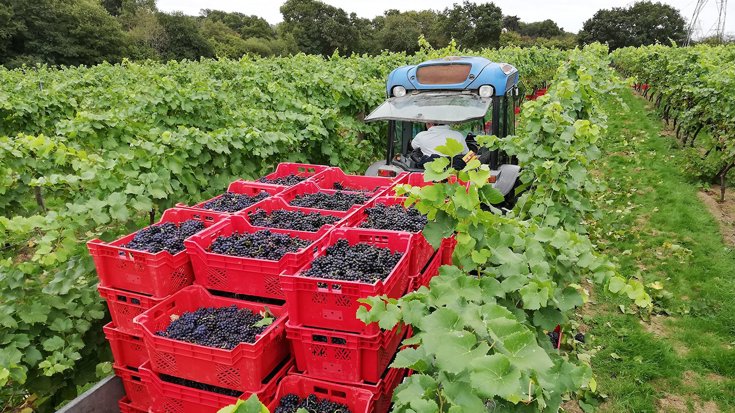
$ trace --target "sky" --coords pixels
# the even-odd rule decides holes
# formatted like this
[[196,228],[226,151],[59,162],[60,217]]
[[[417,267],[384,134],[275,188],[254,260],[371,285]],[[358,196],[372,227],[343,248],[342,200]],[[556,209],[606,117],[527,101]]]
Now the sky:
[[[551,18],[567,31],[575,33],[581,29],[584,21],[592,17],[597,10],[605,8],[630,6],[634,1],[592,0],[494,0],[493,2],[500,7],[505,15],[516,15],[526,22],[539,21]],[[198,15],[200,10],[205,8],[239,12],[262,17],[273,24],[283,21],[279,9],[285,0],[157,0],[158,9],[165,11],[179,11],[192,15]],[[431,9],[440,10],[464,0],[321,0],[324,2],[343,9],[348,13],[355,12],[358,16],[370,18],[380,15],[387,9],[398,9],[402,11]],[[709,0],[700,16],[701,26],[700,30],[706,33],[716,24],[717,16],[716,0]],[[697,0],[663,0],[663,2],[671,5],[680,10],[688,21],[691,17]],[[726,20],[726,32],[735,34],[735,0],[730,0]]]

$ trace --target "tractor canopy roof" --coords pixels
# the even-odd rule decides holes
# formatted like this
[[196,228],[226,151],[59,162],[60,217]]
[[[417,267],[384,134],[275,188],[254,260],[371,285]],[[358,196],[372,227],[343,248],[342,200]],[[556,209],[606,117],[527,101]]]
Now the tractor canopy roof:
[[485,116],[494,96],[503,96],[518,83],[518,70],[511,65],[503,63],[495,63],[481,57],[447,57],[427,61],[417,65],[401,67],[392,71],[388,78],[386,91],[388,99],[365,118],[366,121],[385,120],[394,120],[424,122],[459,123],[481,118]]
[[463,57],[451,56],[443,58],[426,61],[417,65],[405,66],[393,70],[388,77],[386,87],[387,97],[392,97],[394,87],[401,86],[405,88],[408,93],[442,90],[461,91],[477,91],[483,85],[493,86],[494,96],[502,96],[518,82],[518,70],[513,66],[506,63],[496,63],[482,57]]

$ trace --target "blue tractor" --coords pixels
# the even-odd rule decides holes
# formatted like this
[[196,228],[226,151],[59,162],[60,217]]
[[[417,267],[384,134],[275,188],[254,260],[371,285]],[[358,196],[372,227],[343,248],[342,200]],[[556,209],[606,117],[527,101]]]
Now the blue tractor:
[[481,162],[488,164],[492,172],[491,182],[506,198],[506,204],[512,204],[515,199],[514,190],[518,184],[520,169],[515,160],[501,152],[478,148],[474,140],[475,135],[493,135],[502,138],[515,133],[515,111],[518,100],[518,70],[510,64],[493,62],[481,57],[448,57],[427,61],[417,65],[400,67],[392,71],[388,77],[386,90],[387,100],[366,117],[365,121],[388,121],[388,139],[386,158],[371,165],[365,175],[394,176],[403,171],[422,172],[422,153],[411,148],[411,141],[428,123],[449,125],[465,134],[467,146],[476,153]]

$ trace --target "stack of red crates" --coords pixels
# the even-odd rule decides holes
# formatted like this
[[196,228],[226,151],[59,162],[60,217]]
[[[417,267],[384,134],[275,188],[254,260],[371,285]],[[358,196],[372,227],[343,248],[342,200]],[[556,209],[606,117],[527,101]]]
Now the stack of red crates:
[[[146,387],[142,381],[140,367],[149,359],[143,339],[142,331],[133,322],[134,317],[153,307],[175,292],[193,282],[193,272],[189,258],[185,250],[173,255],[166,251],[151,253],[131,249],[124,247],[136,235],[133,233],[111,242],[106,242],[96,239],[88,242],[88,248],[94,260],[100,282],[98,289],[102,297],[106,300],[112,321],[104,327],[104,333],[110,344],[114,360],[114,371],[122,380],[127,397],[120,401],[120,410],[130,412],[147,412],[151,403],[150,396]],[[157,225],[168,222],[178,223],[193,219],[203,222],[205,226],[210,226],[224,219],[224,215],[207,211],[198,211],[181,208],[174,208],[165,211]]]
[[[204,209],[205,201],[190,207],[180,205],[164,213],[160,223],[200,219],[207,228],[185,240],[186,251],[173,255],[166,252],[150,254],[121,247],[133,237],[134,233],[107,244],[97,239],[88,243],[100,278],[100,293],[107,301],[113,321],[104,328],[113,351],[116,374],[122,378],[127,395],[120,402],[121,412],[214,413],[220,408],[255,393],[265,405],[276,405],[281,396],[292,392],[303,396],[310,394],[347,404],[354,413],[387,413],[393,392],[407,372],[388,367],[408,329],[401,325],[390,331],[381,331],[376,324],[366,325],[355,318],[359,299],[377,294],[398,297],[427,283],[451,256],[451,241],[434,250],[421,234],[358,228],[365,217],[365,209],[379,203],[391,205],[405,201],[395,197],[393,188],[400,183],[423,186],[423,174],[403,174],[394,178],[347,175],[338,168],[304,164],[283,163],[265,178],[271,180],[291,175],[302,176],[302,182],[292,186],[264,182],[234,181],[227,191],[252,195],[265,190],[270,196],[238,212],[214,212]],[[276,210],[299,210],[335,216],[338,220],[314,233],[267,228],[309,241],[308,246],[277,261],[220,255],[209,251],[210,244],[219,236],[266,229],[251,225],[248,214],[260,209],[269,213]],[[243,343],[231,350],[215,349],[156,336],[179,314],[202,307],[222,307],[234,304],[254,311],[269,310],[277,319],[251,344]],[[299,276],[313,260],[339,239],[347,239],[351,244],[365,242],[404,254],[389,277],[372,285]],[[368,201],[344,211],[318,210],[288,205],[296,195],[314,192],[331,192],[336,190],[359,191],[367,195]],[[230,391],[225,395],[170,382],[171,377],[213,386]]]

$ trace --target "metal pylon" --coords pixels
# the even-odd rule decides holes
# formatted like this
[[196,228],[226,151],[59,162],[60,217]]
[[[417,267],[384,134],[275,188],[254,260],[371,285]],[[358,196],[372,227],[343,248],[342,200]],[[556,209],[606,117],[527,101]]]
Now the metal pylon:
[[[715,30],[715,36],[722,42],[724,39],[727,8],[727,0],[714,0],[716,6],[718,11],[718,18]],[[709,1],[707,0],[697,0],[697,3],[695,7],[688,27],[686,45],[688,46],[691,42],[694,33],[698,26],[701,12]]]

